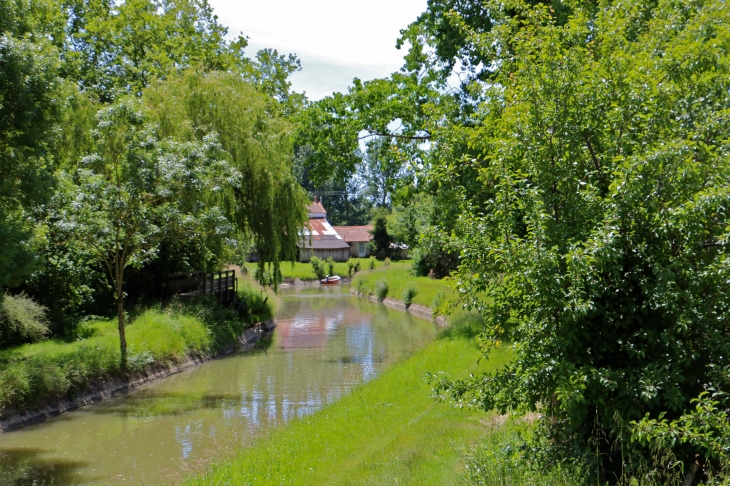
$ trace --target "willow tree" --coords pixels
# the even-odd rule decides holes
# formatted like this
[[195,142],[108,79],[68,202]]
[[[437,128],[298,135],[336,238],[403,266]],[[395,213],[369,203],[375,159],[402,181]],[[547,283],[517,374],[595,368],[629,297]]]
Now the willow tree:
[[217,72],[202,73],[191,70],[181,77],[153,84],[144,94],[144,101],[155,115],[163,136],[190,141],[200,140],[211,132],[216,133],[229,163],[240,175],[220,191],[209,194],[209,202],[222,208],[243,236],[254,243],[261,257],[259,272],[263,276],[266,263],[270,264],[274,285],[281,280],[280,261],[295,261],[300,230],[307,220],[307,195],[293,176],[292,165],[291,123],[270,111],[271,100],[236,74]]

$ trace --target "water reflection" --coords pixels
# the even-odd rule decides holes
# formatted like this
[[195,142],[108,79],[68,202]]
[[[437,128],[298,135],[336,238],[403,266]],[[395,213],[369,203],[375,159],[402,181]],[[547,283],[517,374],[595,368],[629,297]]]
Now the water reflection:
[[22,447],[15,449],[5,449],[0,451],[0,484],[18,486],[41,486],[55,484],[72,484],[81,480],[76,471],[85,465],[84,461],[47,457],[48,451],[41,449],[29,447]]
[[[188,471],[202,468],[210,461],[251,442],[261,431],[311,413],[344,395],[354,386],[371,379],[385,366],[422,346],[434,337],[436,328],[430,323],[341,293],[347,289],[314,290],[284,294],[279,315],[279,326],[269,343],[252,352],[219,359],[176,375],[126,396],[61,416],[49,422],[0,436],[0,484],[41,484],[52,477],[55,484],[114,483],[134,484],[176,481]],[[16,451],[36,448],[22,456]]]

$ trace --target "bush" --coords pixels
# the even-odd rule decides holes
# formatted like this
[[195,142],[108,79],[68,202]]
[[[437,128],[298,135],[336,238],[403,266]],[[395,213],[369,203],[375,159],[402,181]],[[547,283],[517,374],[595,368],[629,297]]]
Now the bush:
[[440,279],[448,275],[458,267],[459,261],[458,252],[452,249],[450,240],[448,235],[444,233],[438,228],[431,227],[428,231],[424,231],[421,236],[418,245],[413,251],[411,255],[413,259],[413,273],[417,276],[428,276],[432,269],[435,277]]
[[335,272],[334,271],[334,264],[335,264],[334,260],[331,256],[326,259],[327,266],[329,271],[328,275],[333,276]]
[[402,296],[404,305],[408,308],[411,306],[414,297],[417,295],[418,291],[417,287],[410,285],[403,290]]
[[387,267],[390,265],[391,261],[392,260],[388,257],[387,256],[384,260],[383,264],[386,268]]
[[43,339],[49,334],[48,321],[46,315],[46,308],[37,304],[23,293],[18,296],[5,295],[0,301],[0,348],[35,342]]
[[354,273],[356,273],[360,271],[361,267],[360,260],[358,259],[355,264],[354,267]]
[[440,314],[440,307],[445,303],[446,299],[446,295],[443,290],[439,290],[431,303],[431,307],[432,311],[436,314]]
[[310,258],[310,263],[318,280],[322,280],[325,276],[325,267],[324,262],[319,258],[315,256]]
[[371,256],[369,260],[369,268],[370,270],[374,270],[375,268],[375,263],[376,261],[374,256]]
[[389,288],[387,282],[384,280],[378,280],[375,285],[375,294],[379,302],[381,302],[386,298]]
[[348,260],[348,277],[352,277],[354,273],[354,263],[352,260]]

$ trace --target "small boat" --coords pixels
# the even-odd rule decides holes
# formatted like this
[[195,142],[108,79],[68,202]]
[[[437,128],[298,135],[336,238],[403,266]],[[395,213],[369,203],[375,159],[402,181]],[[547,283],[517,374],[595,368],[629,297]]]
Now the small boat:
[[320,280],[322,285],[332,285],[339,284],[341,279],[341,277],[337,276],[328,276]]

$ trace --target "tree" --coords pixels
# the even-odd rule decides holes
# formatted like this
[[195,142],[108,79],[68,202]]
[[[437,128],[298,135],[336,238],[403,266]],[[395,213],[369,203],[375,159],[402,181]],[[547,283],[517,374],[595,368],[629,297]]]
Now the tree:
[[306,223],[308,196],[293,176],[291,134],[293,127],[287,119],[267,109],[269,99],[236,74],[190,70],[180,77],[153,84],[145,93],[144,100],[154,114],[163,136],[182,140],[202,142],[207,133],[216,132],[227,161],[237,172],[237,177],[228,181],[220,193],[219,205],[244,238],[251,241],[261,257],[259,275],[265,275],[264,266],[270,263],[274,286],[281,281],[280,261],[296,261],[299,233]]
[[66,48],[64,52],[64,72],[66,77],[77,82],[81,88],[94,94],[101,102],[110,103],[119,96],[138,95],[154,78],[164,78],[193,66],[200,66],[209,70],[224,70],[233,69],[244,61],[242,53],[247,41],[241,38],[229,43],[224,40],[228,30],[219,24],[207,0],[130,0],[118,3],[111,0],[67,0],[64,5],[69,13],[66,32]]
[[[20,283],[32,270],[36,257],[33,247],[35,224],[31,217],[33,209],[47,201],[52,192],[53,178],[53,160],[51,144],[63,104],[62,83],[58,76],[59,63],[56,49],[45,37],[45,33],[36,23],[38,18],[50,21],[47,5],[41,2],[34,5],[6,0],[0,0],[0,115],[0,269],[0,288]],[[5,293],[0,289],[0,300]]]
[[401,153],[392,141],[386,138],[378,138],[367,143],[367,150],[359,167],[358,176],[365,186],[365,192],[375,207],[390,207],[393,196],[399,185],[404,185],[410,181],[408,168]]
[[377,256],[380,259],[388,258],[390,254],[390,250],[391,238],[387,230],[387,221],[384,215],[380,215],[375,218],[374,225],[372,232],[373,238],[372,243],[373,251]]
[[72,194],[74,200],[58,223],[71,228],[78,242],[89,248],[96,260],[103,262],[117,303],[117,313],[122,369],[127,365],[127,346],[125,334],[124,291],[125,270],[129,267],[140,267],[155,258],[160,240],[173,234],[180,238],[190,234],[197,220],[214,217],[224,230],[227,222],[218,209],[206,207],[200,200],[206,192],[236,174],[225,164],[220,162],[220,146],[214,137],[206,137],[203,144],[159,141],[155,125],[151,125],[137,102],[122,101],[100,111],[94,136],[97,146],[97,152],[84,158],[78,171],[71,177],[63,177],[64,188]]
[[[481,340],[485,352],[502,341],[515,343],[516,359],[495,374],[441,385],[460,401],[487,408],[537,410],[554,419],[553,438],[572,453],[585,453],[597,428],[606,432],[606,439],[594,443],[595,468],[611,481],[651,453],[636,449],[622,460],[616,440],[628,444],[627,429],[616,426],[615,418],[626,424],[643,417],[675,420],[712,383],[711,368],[726,366],[730,350],[729,247],[730,160],[728,156],[730,67],[730,12],[723,1],[710,0],[688,5],[664,0],[648,5],[603,2],[599,9],[577,6],[573,17],[561,27],[546,8],[519,5],[519,18],[501,18],[492,35],[483,37],[480,45],[498,55],[499,46],[510,44],[515,54],[500,58],[500,74],[486,90],[480,126],[469,129],[469,143],[482,154],[470,162],[479,175],[478,182],[495,196],[481,207],[464,204],[459,289],[486,314],[488,326]],[[706,460],[685,443],[675,442],[672,451],[684,465]]]

